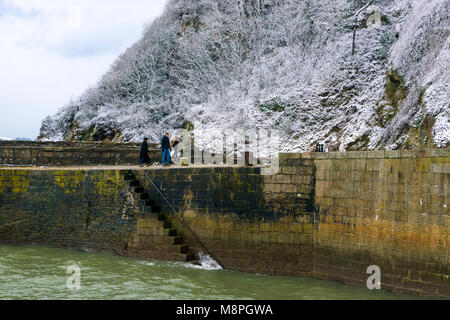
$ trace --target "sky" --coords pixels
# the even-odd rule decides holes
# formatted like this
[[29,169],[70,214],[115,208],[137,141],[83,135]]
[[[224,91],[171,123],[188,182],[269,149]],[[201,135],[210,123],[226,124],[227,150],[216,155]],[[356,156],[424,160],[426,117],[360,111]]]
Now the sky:
[[82,94],[85,89],[96,84],[112,63],[125,49],[140,39],[144,26],[162,13],[167,0],[13,0],[0,0],[0,137],[15,138],[19,137],[35,139],[38,135],[41,123],[46,116],[51,115],[72,99]]

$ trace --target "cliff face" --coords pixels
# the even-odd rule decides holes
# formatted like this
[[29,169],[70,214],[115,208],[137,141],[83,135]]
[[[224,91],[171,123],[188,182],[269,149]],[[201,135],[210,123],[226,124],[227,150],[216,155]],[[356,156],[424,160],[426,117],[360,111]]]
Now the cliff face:
[[366,8],[367,0],[332,1],[310,0],[299,1],[289,0],[171,0],[163,15],[148,26],[140,40],[121,55],[94,88],[89,89],[79,98],[70,102],[57,113],[43,121],[40,136],[41,140],[93,140],[138,141],[145,135],[156,143],[163,131],[192,126],[199,131],[205,128],[234,131],[238,128],[279,128],[285,151],[308,151],[319,141],[326,143],[330,150],[421,148],[450,146],[449,71],[450,67],[449,2],[444,0],[377,0]]

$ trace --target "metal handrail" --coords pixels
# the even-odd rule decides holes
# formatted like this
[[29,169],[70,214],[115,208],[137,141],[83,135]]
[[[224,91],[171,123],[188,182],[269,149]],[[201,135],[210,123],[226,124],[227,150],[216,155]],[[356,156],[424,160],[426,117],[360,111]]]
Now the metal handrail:
[[185,221],[183,218],[168,201],[166,198],[160,190],[154,183],[146,171],[144,171],[145,175],[150,182],[162,197],[172,210],[180,221],[191,233],[196,240],[201,246],[209,256],[211,256],[222,268],[222,264],[219,261],[207,248],[190,227]]

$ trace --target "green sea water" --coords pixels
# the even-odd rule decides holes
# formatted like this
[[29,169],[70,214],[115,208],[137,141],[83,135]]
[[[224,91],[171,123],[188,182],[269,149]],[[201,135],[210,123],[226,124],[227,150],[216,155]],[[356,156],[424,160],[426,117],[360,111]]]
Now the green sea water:
[[[99,253],[34,246],[0,246],[0,299],[417,299],[421,297],[396,294],[381,290],[372,291],[365,288],[344,285],[336,282],[297,277],[274,276],[245,273],[220,269],[211,269],[206,266],[196,266],[189,263],[171,262],[154,262],[119,256],[107,253]],[[78,265],[80,272],[80,289],[71,289],[67,287],[68,278],[74,274],[68,273],[68,266]],[[69,280],[69,284],[75,284]]]

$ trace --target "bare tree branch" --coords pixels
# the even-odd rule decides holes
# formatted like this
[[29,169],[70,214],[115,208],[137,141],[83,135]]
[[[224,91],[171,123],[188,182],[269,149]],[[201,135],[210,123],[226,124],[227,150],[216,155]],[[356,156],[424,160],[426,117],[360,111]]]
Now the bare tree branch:
[[352,48],[352,55],[354,55],[355,47],[356,37],[357,23],[359,14],[364,10],[375,1],[373,0],[371,0],[364,6],[359,10],[357,12],[355,15],[355,22],[353,35]]

